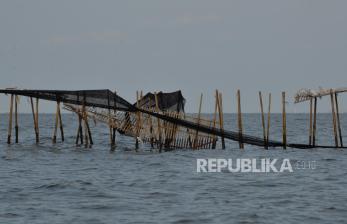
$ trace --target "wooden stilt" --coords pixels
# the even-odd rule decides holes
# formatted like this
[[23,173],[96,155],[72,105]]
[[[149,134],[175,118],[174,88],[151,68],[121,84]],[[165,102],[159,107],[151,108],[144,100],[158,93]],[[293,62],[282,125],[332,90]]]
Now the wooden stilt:
[[332,88],[330,91],[331,101],[332,117],[333,127],[333,131],[335,143],[335,146],[337,149],[338,145],[337,128],[336,121],[336,117],[335,108],[334,104],[335,104],[334,98],[334,94]]
[[[158,127],[159,143],[159,152],[163,151],[162,150],[162,142],[161,127],[160,120],[161,119],[157,118]],[[156,92],[154,93],[155,97],[155,102],[156,108],[156,112],[159,113],[159,107],[157,94]]]
[[112,151],[115,150],[116,142],[116,134],[117,126],[114,125],[117,125],[117,99],[116,101],[117,97],[117,93],[115,90],[114,95],[114,100],[113,98],[114,107],[114,122],[113,122],[114,124],[112,130],[112,140],[111,149]]
[[82,124],[83,118],[81,114],[79,117],[79,129],[80,133],[79,138],[80,136],[80,142],[82,146],[84,141],[83,137],[83,135],[84,137]]
[[243,149],[244,148],[243,139],[243,133],[242,118],[241,105],[241,101],[240,90],[238,90],[237,93],[238,109],[238,121],[239,137],[239,145],[240,149]]
[[111,124],[112,122],[111,117],[111,113],[110,96],[109,91],[107,94],[108,113],[108,118],[109,134],[109,139],[111,147],[112,147],[112,128]]
[[53,135],[52,142],[55,143],[56,143],[57,133],[58,124],[59,120],[59,114],[58,116],[59,110],[59,105],[57,101],[56,113],[55,116],[55,122]]
[[338,95],[335,91],[335,100],[336,110],[337,120],[338,130],[339,134],[340,146],[343,147],[343,141],[341,128],[340,121],[340,115],[339,110],[338,99]]
[[[200,97],[199,110],[197,120],[197,125],[201,124],[200,123],[200,119],[201,113],[202,101],[203,95],[202,93]],[[197,146],[198,134],[199,133],[198,130],[196,130],[193,144],[193,149],[196,149]]]
[[283,143],[283,149],[286,149],[287,142],[286,127],[286,111],[285,106],[286,102],[285,99],[285,92],[282,92],[282,127]]
[[36,118],[34,106],[33,99],[34,98],[30,97],[30,100],[32,112],[34,125],[35,134],[36,138],[36,143],[37,141],[37,137],[38,135]]
[[[152,116],[149,115],[148,120],[149,118],[149,122],[150,130],[149,128],[150,136],[150,141],[151,149],[155,148],[154,147],[154,135],[153,137],[154,133],[153,135],[154,130],[153,129],[153,125]],[[150,110],[152,104],[151,102],[151,98],[148,103],[148,110]]]
[[312,122],[313,108],[313,100],[311,97],[310,102],[310,108],[309,123],[309,144],[311,147],[312,143],[312,133],[313,129],[312,124],[313,126]]
[[18,119],[18,97],[19,96],[15,95],[15,101],[14,99],[15,103],[15,142],[18,143],[19,141],[19,134]]
[[[136,112],[137,117],[136,124],[136,128],[135,141],[135,143],[136,141],[135,146],[136,151],[139,147],[139,142],[138,137],[139,139],[140,125],[140,112]],[[140,92],[136,91],[136,104],[139,109],[139,93]]]
[[36,98],[36,109],[35,113],[36,121],[36,130],[37,128],[36,137],[36,143],[39,143],[39,98]]
[[77,113],[78,117],[78,125],[76,137],[75,144],[78,145],[79,144],[80,134],[80,115],[78,114]]
[[[223,115],[222,98],[222,94],[217,91],[219,90],[216,90],[216,99],[218,103],[217,105],[218,109],[219,119],[219,124],[220,130],[222,133],[223,135],[224,131]],[[225,149],[225,142],[224,135],[221,136],[222,144],[222,149]]]
[[266,150],[267,148],[266,139],[266,135],[265,120],[263,106],[262,94],[259,90],[259,99],[260,103],[261,117],[263,131],[264,147]]
[[64,132],[62,118],[60,107],[60,103],[58,100],[58,116],[60,129],[61,135],[61,139],[63,143],[64,141]]
[[10,144],[11,144],[12,127],[12,122],[13,110],[13,106],[14,96],[15,95],[11,94],[10,101],[10,105],[9,118],[8,133],[7,143]]
[[[218,97],[216,93],[215,100],[215,107],[214,112],[213,123],[213,127],[215,130],[216,126],[217,113],[218,105]],[[215,149],[216,147],[216,142],[217,141],[213,140],[212,145],[212,149]],[[213,139],[216,139],[216,135],[213,135]]]
[[88,138],[87,139],[89,140],[89,144],[92,145],[93,145],[93,141],[91,132],[88,120],[87,116],[85,120],[86,131],[88,135]]
[[312,142],[312,146],[315,147],[316,143],[316,135],[317,119],[317,97],[314,97],[314,111],[313,126],[313,133]]
[[270,147],[269,146],[269,137],[270,129],[271,119],[270,121],[271,117],[271,93],[269,93],[269,103],[268,107],[267,122],[266,140],[266,148]]

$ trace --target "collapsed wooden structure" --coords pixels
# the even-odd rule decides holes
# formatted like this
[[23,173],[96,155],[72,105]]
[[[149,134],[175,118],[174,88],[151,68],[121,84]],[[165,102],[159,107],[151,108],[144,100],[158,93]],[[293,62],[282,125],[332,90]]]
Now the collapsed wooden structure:
[[326,96],[330,96],[331,102],[332,119],[335,145],[336,148],[343,148],[343,140],[341,126],[339,107],[338,98],[338,94],[342,93],[347,92],[347,88],[326,89],[320,88],[319,90],[303,89],[299,90],[296,94],[294,98],[295,99],[295,103],[299,103],[307,101],[311,102],[310,103],[310,115],[309,138],[309,143],[312,147],[316,147],[316,141],[317,119],[317,99]]
[[[201,115],[202,93],[200,99],[199,110],[196,115],[187,115],[184,111],[185,100],[180,91],[169,93],[148,93],[143,96],[142,91],[136,93],[137,99],[133,105],[111,90],[80,90],[76,91],[54,90],[36,90],[0,89],[0,93],[10,95],[10,104],[8,134],[7,143],[11,143],[13,116],[13,104],[14,104],[16,143],[18,143],[18,114],[17,110],[18,96],[24,96],[29,97],[33,116],[35,134],[37,144],[39,140],[39,129],[38,125],[39,113],[39,99],[57,102],[55,122],[52,140],[56,144],[59,127],[62,140],[64,142],[64,131],[60,108],[63,102],[64,109],[74,112],[78,118],[78,125],[76,139],[76,145],[92,146],[93,140],[89,120],[93,119],[106,124],[109,129],[111,150],[116,147],[116,132],[135,139],[135,148],[139,149],[139,142],[143,142],[160,151],[181,148],[201,149],[206,148],[215,148],[219,139],[223,150],[225,146],[225,138],[239,142],[239,147],[244,149],[244,144],[261,146],[265,148],[274,147],[312,148],[317,147],[332,147],[315,145],[315,135],[315,131],[316,111],[313,125],[312,122],[312,100],[322,96],[315,95],[307,91],[300,91],[296,97],[296,102],[311,100],[310,125],[310,144],[293,144],[287,143],[285,96],[285,92],[282,92],[282,142],[270,140],[269,137],[271,106],[271,94],[269,94],[269,102],[267,116],[267,124],[265,124],[265,118],[262,95],[259,91],[263,137],[257,137],[244,134],[243,129],[241,106],[241,95],[239,89],[236,95],[237,101],[238,127],[237,131],[224,130],[224,124],[222,98],[222,94],[216,90],[215,97],[215,105],[213,119],[204,117]],[[335,148],[343,148],[337,100],[337,91],[330,90],[331,94],[335,94],[334,118],[334,124],[338,126],[340,139],[340,145],[336,143]],[[337,131],[335,130],[335,141]]]

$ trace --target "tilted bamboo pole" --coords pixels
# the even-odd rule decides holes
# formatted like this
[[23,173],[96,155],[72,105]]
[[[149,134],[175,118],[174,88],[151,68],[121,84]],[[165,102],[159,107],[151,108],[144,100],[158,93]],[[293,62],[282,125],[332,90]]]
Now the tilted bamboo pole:
[[[214,110],[213,125],[214,130],[216,127],[217,111],[218,107],[218,98],[219,97],[215,96],[215,106]],[[216,147],[216,135],[213,135],[212,149],[215,149]]]
[[263,131],[264,147],[266,150],[267,148],[266,139],[266,135],[265,120],[263,106],[262,94],[259,90],[259,99],[260,103],[261,117]]
[[36,138],[36,143],[37,141],[37,135],[38,137],[37,130],[37,125],[35,113],[34,105],[32,97],[30,97],[30,100],[32,112],[34,125],[35,134]]
[[334,102],[335,104],[334,98],[334,94],[332,89],[330,89],[331,103],[332,114],[333,130],[334,137],[335,143],[335,147],[338,147],[338,140],[337,133],[336,120],[336,116]]
[[340,115],[339,111],[338,98],[338,93],[335,92],[335,102],[336,108],[337,122],[339,134],[340,144],[341,147],[343,147],[343,141],[341,128],[340,121]]
[[[202,102],[203,95],[201,92],[199,107],[198,115],[197,120],[197,125],[201,124],[200,123],[201,112]],[[198,134],[199,133],[198,130],[196,130],[193,144],[193,149],[196,149],[198,145],[197,146]]]

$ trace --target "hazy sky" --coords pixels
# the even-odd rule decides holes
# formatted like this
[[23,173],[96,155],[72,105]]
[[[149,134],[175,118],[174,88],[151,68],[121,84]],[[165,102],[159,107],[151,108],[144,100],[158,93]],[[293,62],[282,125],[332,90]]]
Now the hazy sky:
[[[136,90],[151,91],[170,91],[181,89],[187,101],[186,109],[190,112],[197,111],[200,92],[204,93],[203,112],[212,112],[214,107],[213,91],[217,88],[223,92],[224,110],[228,112],[236,112],[235,95],[237,88],[241,88],[243,112],[259,112],[257,91],[261,90],[265,93],[273,92],[273,111],[280,111],[280,91],[285,90],[288,94],[288,101],[292,102],[294,93],[300,88],[337,87],[347,86],[347,0],[312,0],[262,1],[258,0],[220,1],[186,0],[164,1],[140,0],[136,1],[68,0],[51,1],[0,0],[0,88],[9,87],[47,89],[107,89],[115,90],[129,102],[134,102]],[[288,112],[307,110],[307,104],[294,106],[289,104]],[[0,97],[0,112],[8,110],[8,98]],[[42,111],[54,111],[54,104],[44,104]],[[29,111],[26,100],[22,100],[21,111]],[[320,111],[330,111],[327,101],[321,105]],[[340,108],[347,112],[347,101]]]

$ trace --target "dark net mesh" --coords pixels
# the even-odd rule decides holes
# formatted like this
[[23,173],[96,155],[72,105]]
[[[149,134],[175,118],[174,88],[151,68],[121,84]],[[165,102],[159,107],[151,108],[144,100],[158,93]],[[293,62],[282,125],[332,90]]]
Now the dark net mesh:
[[[160,111],[169,111],[184,112],[185,99],[184,98],[180,90],[175,92],[167,93],[160,92],[156,94],[157,95],[158,105]],[[156,108],[155,94],[149,92],[139,100],[139,107],[142,108]],[[138,105],[135,102],[134,106]]]
[[75,91],[53,90],[24,90],[8,89],[0,90],[0,93],[20,95],[24,96],[33,97],[46,100],[56,101],[78,105],[84,105],[86,106],[103,108],[120,110],[125,111],[134,111],[137,109],[124,99],[109,90],[81,90]]

